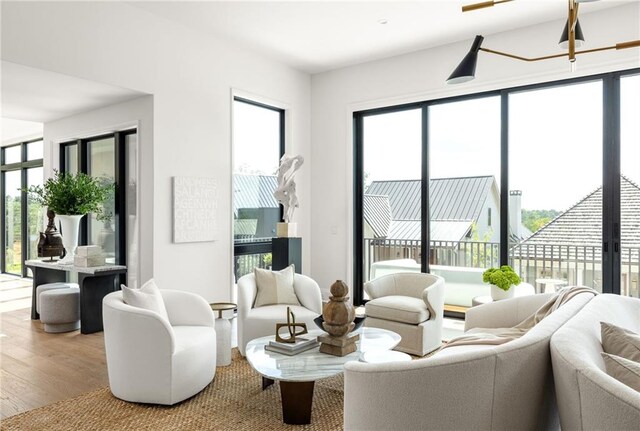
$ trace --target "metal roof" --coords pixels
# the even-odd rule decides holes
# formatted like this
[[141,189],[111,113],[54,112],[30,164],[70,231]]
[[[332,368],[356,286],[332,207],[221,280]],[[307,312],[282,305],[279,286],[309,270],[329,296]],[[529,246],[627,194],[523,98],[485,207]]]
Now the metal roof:
[[[465,237],[471,228],[473,223],[472,221],[442,221],[432,220],[429,225],[430,227],[430,241],[451,241],[456,242]],[[401,220],[399,221],[391,221],[389,231],[388,238],[395,240],[414,241],[421,241],[421,221],[417,220]]]
[[391,213],[388,196],[374,195],[369,195],[365,194],[363,197],[363,216],[365,220],[373,230],[375,238],[386,237],[388,232],[390,231]]
[[[474,177],[463,177],[431,179],[429,192],[430,202],[431,220],[443,220],[472,221],[477,219],[491,189],[497,186],[494,176],[478,176]],[[388,196],[393,220],[421,220],[421,180],[394,180],[392,181],[373,181],[367,189],[366,194]]]
[[277,187],[277,180],[276,176],[268,175],[234,174],[233,178],[234,196],[234,214],[237,218],[238,208],[278,208],[278,203],[274,197],[273,193]]

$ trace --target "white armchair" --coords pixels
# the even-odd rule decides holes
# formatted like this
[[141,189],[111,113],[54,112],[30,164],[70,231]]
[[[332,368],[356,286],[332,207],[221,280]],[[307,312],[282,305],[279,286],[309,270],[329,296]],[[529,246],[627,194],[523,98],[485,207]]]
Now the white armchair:
[[105,347],[110,388],[114,396],[126,401],[170,405],[177,403],[198,393],[213,380],[216,370],[216,335],[214,327],[214,316],[210,307],[202,297],[188,292],[169,290],[161,290],[169,321],[152,311],[128,305],[123,302],[122,291],[110,293],[103,300],[103,314]]
[[244,357],[246,344],[253,339],[269,335],[274,335],[276,323],[286,322],[286,308],[290,307],[296,317],[296,323],[306,323],[308,330],[316,328],[313,319],[322,314],[322,300],[320,288],[314,280],[301,274],[294,274],[294,291],[301,306],[283,304],[262,306],[254,308],[257,291],[255,277],[252,272],[238,279],[238,316],[237,325],[238,347],[240,352]]
[[441,345],[444,307],[444,279],[435,275],[423,273],[411,273],[407,272],[386,275],[365,283],[364,288],[371,300],[366,303],[365,307],[367,318],[364,322],[366,326],[390,330],[399,334],[402,339],[396,350],[420,356],[436,349]]

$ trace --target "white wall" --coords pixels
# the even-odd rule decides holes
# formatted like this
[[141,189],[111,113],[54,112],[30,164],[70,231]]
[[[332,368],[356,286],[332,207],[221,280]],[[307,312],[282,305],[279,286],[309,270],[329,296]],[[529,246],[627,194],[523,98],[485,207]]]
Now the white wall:
[[[578,57],[578,73],[572,74],[567,60],[560,59],[531,63],[525,63],[480,52],[475,81],[457,86],[447,86],[446,79],[469,49],[474,35],[471,28],[467,41],[319,74],[312,77],[312,217],[312,277],[318,281],[325,294],[331,283],[337,279],[352,282],[352,201],[352,151],[352,112],[364,109],[439,98],[531,83],[548,81],[608,71],[640,67],[640,50],[636,49],[598,53]],[[588,42],[586,49],[640,39],[640,5],[636,3],[605,10],[599,13],[584,13],[588,7],[581,8],[581,25]],[[494,35],[485,35],[484,47],[532,57],[560,52],[557,43],[565,21],[558,21]],[[492,13],[488,10],[479,13]]]
[[23,142],[33,139],[36,139],[42,137],[43,129],[43,124],[31,121],[16,120],[7,118],[1,118],[0,120],[1,124],[0,137],[1,146],[5,146]]
[[153,277],[153,222],[154,218],[153,205],[154,174],[153,157],[153,96],[144,96],[133,100],[109,106],[44,124],[44,171],[45,177],[53,176],[53,169],[59,169],[60,151],[60,144],[71,140],[85,138],[137,127],[137,168],[138,178],[134,179],[136,184],[138,208],[137,210],[139,231],[137,240],[136,255],[127,257],[129,285],[135,284]]
[[[200,34],[125,3],[112,2],[2,2],[2,60],[114,85],[153,95],[153,187],[152,204],[141,224],[144,229],[152,229],[152,246],[142,245],[154,255],[144,258],[152,259],[153,275],[160,287],[194,291],[209,300],[229,300],[231,293],[231,92],[234,88],[288,105],[288,151],[300,154],[310,161],[310,76],[225,41]],[[172,221],[171,180],[172,176],[209,176],[217,179],[219,188],[218,214],[220,237],[216,242],[173,244],[171,238]],[[310,162],[297,175],[301,209],[295,214],[303,236],[305,272],[311,271],[310,248]]]

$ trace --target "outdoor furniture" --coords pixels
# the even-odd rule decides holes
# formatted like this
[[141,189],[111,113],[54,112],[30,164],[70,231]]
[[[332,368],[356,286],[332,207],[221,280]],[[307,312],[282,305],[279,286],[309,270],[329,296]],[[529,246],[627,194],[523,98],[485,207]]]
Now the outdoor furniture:
[[[593,298],[593,294],[585,293],[576,296],[546,317],[519,339],[499,345],[462,345],[444,349],[427,358],[405,362],[382,364],[368,364],[354,361],[346,364],[344,374],[344,430],[432,430],[455,429],[507,430],[558,429],[551,366],[549,358],[549,342],[551,335]],[[498,301],[469,309],[466,316],[466,330],[477,327],[507,328],[515,326],[542,306],[552,295],[531,295]]]
[[40,316],[40,320],[44,325],[44,331],[50,333],[56,333],[73,331],[80,328],[80,303],[79,299],[80,293],[78,287],[65,287],[61,288],[53,288],[42,291],[39,297]]
[[158,404],[173,405],[200,392],[212,381],[216,371],[216,335],[214,327],[214,315],[209,305],[202,297],[188,292],[172,290],[160,290],[168,316],[169,321],[153,311],[125,304],[122,291],[112,292],[103,299],[104,335],[109,383],[112,394],[125,401]]
[[400,334],[402,340],[395,350],[421,356],[441,346],[444,305],[444,280],[440,277],[431,274],[417,273],[396,273],[383,276],[364,284],[364,288],[371,299],[365,304],[365,312],[367,316],[365,323],[366,327],[374,327],[386,329]]
[[551,355],[561,426],[563,430],[637,430],[640,426],[640,393],[607,374],[602,356],[601,331],[601,322],[609,323],[640,334],[640,299],[626,297],[615,294],[601,294],[592,299],[589,303],[551,337]]
[[542,285],[542,288],[540,289],[540,293],[553,293],[562,287],[567,286],[568,282],[562,279],[542,278],[538,278],[540,279],[536,279],[536,283]]
[[237,326],[238,348],[241,354],[245,357],[245,348],[248,342],[257,338],[275,334],[275,324],[287,321],[287,306],[295,314],[297,323],[306,323],[308,330],[315,327],[314,319],[322,314],[322,300],[320,288],[314,280],[301,274],[294,274],[294,292],[301,305],[279,304],[254,307],[257,291],[255,277],[253,272],[238,279],[238,317]]

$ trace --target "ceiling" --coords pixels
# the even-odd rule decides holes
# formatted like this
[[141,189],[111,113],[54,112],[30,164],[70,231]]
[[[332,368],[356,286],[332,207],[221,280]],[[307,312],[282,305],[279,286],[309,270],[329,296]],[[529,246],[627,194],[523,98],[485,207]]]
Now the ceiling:
[[141,96],[141,93],[126,89],[70,76],[33,68],[9,62],[2,61],[0,67],[2,71],[1,82],[1,110],[3,118],[44,123],[113,104]]
[[[327,1],[208,1],[193,2],[159,1],[129,2],[135,6],[198,31],[209,33],[221,38],[237,42],[300,70],[313,74],[346,66],[393,56],[458,41],[471,39],[477,34],[487,35],[548,21],[561,19],[567,15],[567,0],[523,0],[463,14],[460,7],[480,0],[382,1]],[[580,12],[587,13],[628,3],[635,0],[603,1],[582,5]],[[387,24],[379,23],[383,18]],[[558,28],[558,37],[562,29]]]

